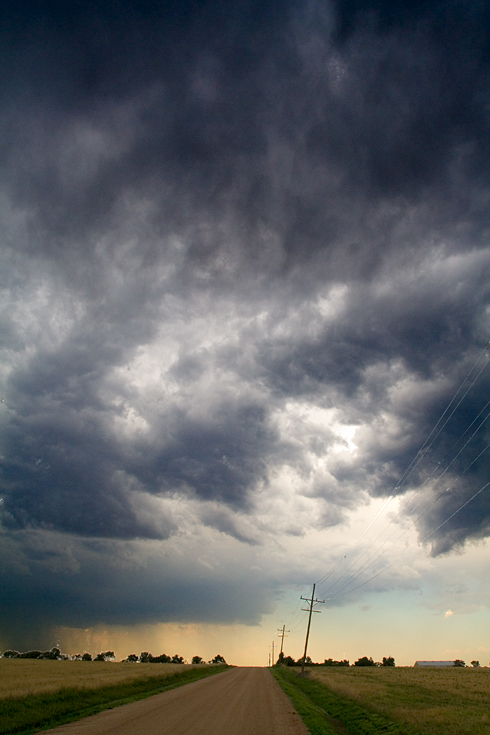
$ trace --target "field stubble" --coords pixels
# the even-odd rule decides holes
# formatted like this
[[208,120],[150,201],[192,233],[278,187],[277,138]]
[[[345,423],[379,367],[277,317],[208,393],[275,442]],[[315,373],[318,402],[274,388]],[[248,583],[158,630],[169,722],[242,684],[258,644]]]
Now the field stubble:
[[329,666],[310,669],[309,676],[321,682],[339,695],[343,695],[429,735],[490,735],[490,668],[465,668],[425,669],[394,667],[383,667],[379,668],[363,667],[335,668]]
[[200,668],[200,665],[151,663],[144,664],[132,663],[73,661],[14,659],[0,659],[0,700],[10,697],[23,697],[32,694],[54,693],[63,688],[94,689],[137,679],[166,674],[171,675],[187,669]]

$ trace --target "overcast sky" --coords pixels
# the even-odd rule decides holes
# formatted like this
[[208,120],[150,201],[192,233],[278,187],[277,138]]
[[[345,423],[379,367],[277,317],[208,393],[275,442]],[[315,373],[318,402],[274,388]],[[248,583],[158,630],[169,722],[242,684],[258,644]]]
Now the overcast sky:
[[[180,645],[183,656],[202,655],[210,643],[234,662],[266,663],[266,644],[283,622],[293,626],[288,650],[300,657],[304,622],[294,607],[315,581],[326,602],[318,619],[315,657],[403,655],[394,649],[374,654],[380,623],[395,619],[413,631],[410,647],[418,658],[489,657],[486,545],[490,533],[489,436],[490,249],[488,242],[488,20],[483,2],[319,1],[127,3],[6,3],[0,37],[1,255],[1,460],[2,464],[0,646],[19,648],[121,643],[119,654]],[[441,635],[430,656],[420,642],[423,628],[433,641],[460,614],[464,623]],[[354,648],[352,630],[366,630]],[[197,650],[184,650],[186,637]]]

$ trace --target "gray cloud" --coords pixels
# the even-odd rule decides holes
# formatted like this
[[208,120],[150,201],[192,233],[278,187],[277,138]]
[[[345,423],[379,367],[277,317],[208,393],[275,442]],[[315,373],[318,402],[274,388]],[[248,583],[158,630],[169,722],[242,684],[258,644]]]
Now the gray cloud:
[[[161,12],[150,6],[112,18],[106,8],[60,12],[50,5],[42,19],[29,9],[16,20],[1,53],[6,75],[0,102],[3,173],[0,179],[0,211],[4,222],[1,277],[4,300],[0,378],[5,397],[2,526],[22,546],[23,532],[56,533],[115,544],[107,559],[135,540],[170,542],[185,526],[171,503],[200,504],[199,521],[251,547],[260,543],[258,509],[282,471],[296,473],[298,496],[324,503],[314,523],[301,528],[297,517],[280,523],[295,535],[315,526],[336,526],[367,496],[389,496],[488,337],[488,121],[485,110],[488,38],[478,5],[419,4],[411,11],[402,4],[342,2],[329,4],[273,4],[259,10],[244,2],[232,12],[219,3],[182,13],[171,5]],[[451,467],[452,488],[416,523],[422,539],[482,487],[486,455],[469,466],[489,441],[486,424]],[[458,447],[457,440],[487,401],[489,376],[485,372],[402,491],[421,482]],[[483,493],[433,535],[434,555],[488,534],[487,496]],[[86,561],[64,581],[65,620],[70,621],[71,587],[79,578],[84,589],[95,583],[95,563]],[[9,576],[12,610],[28,605],[41,590],[21,592]],[[357,450],[351,453],[344,428],[354,437]],[[182,616],[187,592],[180,590],[181,607],[172,614]],[[439,494],[439,484],[428,491],[427,504]],[[304,418],[313,409],[325,412],[320,419]],[[43,571],[47,590],[55,579]],[[123,598],[120,619],[130,603]]]
[[[236,543],[222,553],[219,562],[211,563],[205,559],[206,550],[195,543],[186,543],[185,555],[174,548],[163,551],[157,548],[112,541],[86,541],[60,534],[23,532],[8,539],[2,538],[4,557],[3,581],[4,591],[0,605],[0,619],[2,623],[2,646],[14,646],[20,637],[30,647],[42,646],[49,626],[89,627],[98,623],[130,625],[141,623],[180,621],[184,623],[200,622],[256,624],[262,614],[272,611],[273,599],[262,574],[255,569],[249,569]],[[236,585],[236,562],[243,564],[240,575],[240,586]],[[260,602],[255,598],[259,587],[262,591]],[[13,616],[12,609],[23,614]]]

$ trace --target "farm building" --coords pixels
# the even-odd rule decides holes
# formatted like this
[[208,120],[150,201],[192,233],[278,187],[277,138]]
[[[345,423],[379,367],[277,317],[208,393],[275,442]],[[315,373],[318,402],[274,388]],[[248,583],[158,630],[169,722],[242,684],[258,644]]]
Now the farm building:
[[454,661],[416,661],[413,667],[454,667]]

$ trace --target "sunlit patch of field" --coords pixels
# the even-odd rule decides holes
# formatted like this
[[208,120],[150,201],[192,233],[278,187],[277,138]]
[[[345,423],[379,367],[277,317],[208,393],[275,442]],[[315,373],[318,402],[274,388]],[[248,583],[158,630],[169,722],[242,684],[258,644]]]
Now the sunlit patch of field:
[[353,667],[345,668],[319,667],[310,669],[309,676],[323,683],[336,693],[347,696],[361,704],[372,708],[429,735],[490,735],[490,668],[463,668],[451,667],[442,669],[430,668]]
[[65,687],[86,688],[98,688],[149,676],[171,675],[184,670],[198,667],[192,665],[180,664],[146,663],[148,664],[83,661],[72,661],[16,659],[0,659],[0,700],[9,697],[23,697],[29,694],[53,693]]

